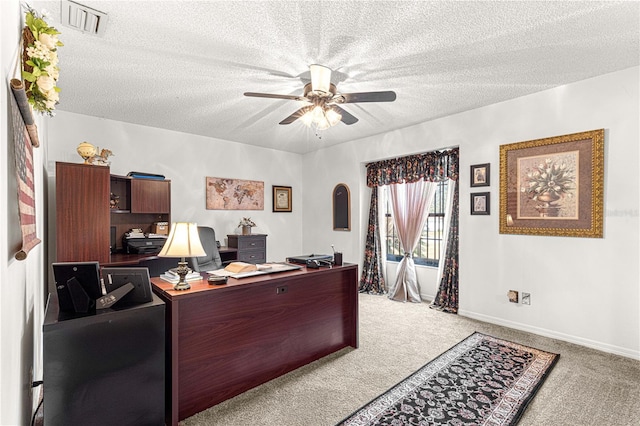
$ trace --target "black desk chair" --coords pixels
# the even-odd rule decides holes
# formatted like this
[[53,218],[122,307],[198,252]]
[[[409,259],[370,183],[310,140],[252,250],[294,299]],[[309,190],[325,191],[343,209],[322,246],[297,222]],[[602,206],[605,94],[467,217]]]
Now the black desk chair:
[[173,258],[155,257],[156,258],[140,260],[136,267],[144,267],[148,268],[150,277],[158,277],[162,274],[173,268],[176,268],[177,264],[177,259]]
[[201,272],[215,270],[222,268],[222,262],[216,242],[216,238],[214,229],[210,227],[198,226],[199,237],[207,256],[190,258],[189,263],[192,269],[197,272]]

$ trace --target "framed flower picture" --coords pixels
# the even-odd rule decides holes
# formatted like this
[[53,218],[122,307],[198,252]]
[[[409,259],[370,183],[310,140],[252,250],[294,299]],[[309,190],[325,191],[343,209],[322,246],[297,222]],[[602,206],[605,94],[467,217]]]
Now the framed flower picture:
[[500,233],[559,236],[603,238],[604,142],[604,129],[590,131],[510,144],[500,146]]

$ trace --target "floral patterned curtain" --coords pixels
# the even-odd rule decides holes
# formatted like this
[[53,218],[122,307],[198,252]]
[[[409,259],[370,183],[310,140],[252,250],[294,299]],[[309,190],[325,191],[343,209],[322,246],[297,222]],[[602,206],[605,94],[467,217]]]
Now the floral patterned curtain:
[[384,294],[387,292],[386,285],[382,271],[382,255],[380,243],[380,236],[378,216],[378,186],[372,187],[368,229],[365,247],[363,270],[359,285],[359,291],[371,294]]
[[423,179],[429,181],[441,181],[447,179],[457,180],[458,176],[458,148],[439,152],[432,152],[381,161],[367,164],[367,186],[372,187],[400,183],[414,182]]
[[[369,226],[367,235],[362,276],[360,283],[360,291],[375,292],[387,288],[381,272],[382,261],[381,256],[377,204],[377,187],[396,183],[413,182],[422,179],[429,181],[440,181],[448,178],[457,182],[459,170],[459,148],[454,148],[449,150],[431,152],[392,159],[367,164],[367,186],[372,187],[372,197],[375,189],[375,205],[372,200],[371,208],[369,218]],[[452,212],[456,219],[451,221],[451,226],[455,226],[455,232],[450,231],[450,242],[455,234],[455,247],[448,249],[446,262],[450,262],[451,268],[455,268],[455,275],[448,271],[444,274],[442,282],[446,279],[449,284],[449,292],[455,291],[455,300],[450,301],[455,304],[455,312],[457,312],[457,289],[458,281],[457,272],[458,258],[457,239],[458,209],[457,192],[454,200],[455,208]]]
[[451,313],[458,313],[458,251],[459,201],[459,184],[456,180],[452,203],[450,223],[444,261],[444,266],[443,275],[436,295],[429,307]]

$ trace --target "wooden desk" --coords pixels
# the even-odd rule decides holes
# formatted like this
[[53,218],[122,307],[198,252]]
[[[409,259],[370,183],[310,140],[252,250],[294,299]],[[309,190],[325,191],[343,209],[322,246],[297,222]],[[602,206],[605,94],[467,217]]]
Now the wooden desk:
[[177,425],[179,421],[250,389],[345,347],[358,347],[358,285],[356,264],[326,269],[306,269],[238,279],[230,278],[228,284],[219,286],[210,285],[205,281],[190,282],[191,290],[173,291],[173,285],[158,278],[152,278],[153,291],[165,301],[167,317],[167,424]]

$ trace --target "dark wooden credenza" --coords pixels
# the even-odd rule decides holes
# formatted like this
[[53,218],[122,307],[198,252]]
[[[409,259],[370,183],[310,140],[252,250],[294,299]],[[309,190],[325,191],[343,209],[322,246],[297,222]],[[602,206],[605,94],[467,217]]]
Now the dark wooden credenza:
[[345,347],[358,348],[358,285],[356,264],[324,269],[306,269],[238,279],[230,278],[227,285],[209,285],[206,280],[191,282],[191,290],[175,291],[172,285],[158,278],[152,278],[153,291],[166,302],[167,323],[167,424],[177,425],[179,421],[250,389]]
[[114,307],[83,314],[60,312],[56,293],[51,293],[48,299],[43,327],[43,359],[44,421],[47,426],[90,425],[95,426],[125,426],[162,425],[165,420],[166,383],[165,304],[156,294],[151,302],[129,307]]
[[266,251],[266,239],[267,235],[263,234],[253,234],[247,235],[227,234],[228,246],[237,250],[237,256],[236,260],[244,262],[256,264],[259,263],[265,263],[267,258]]

